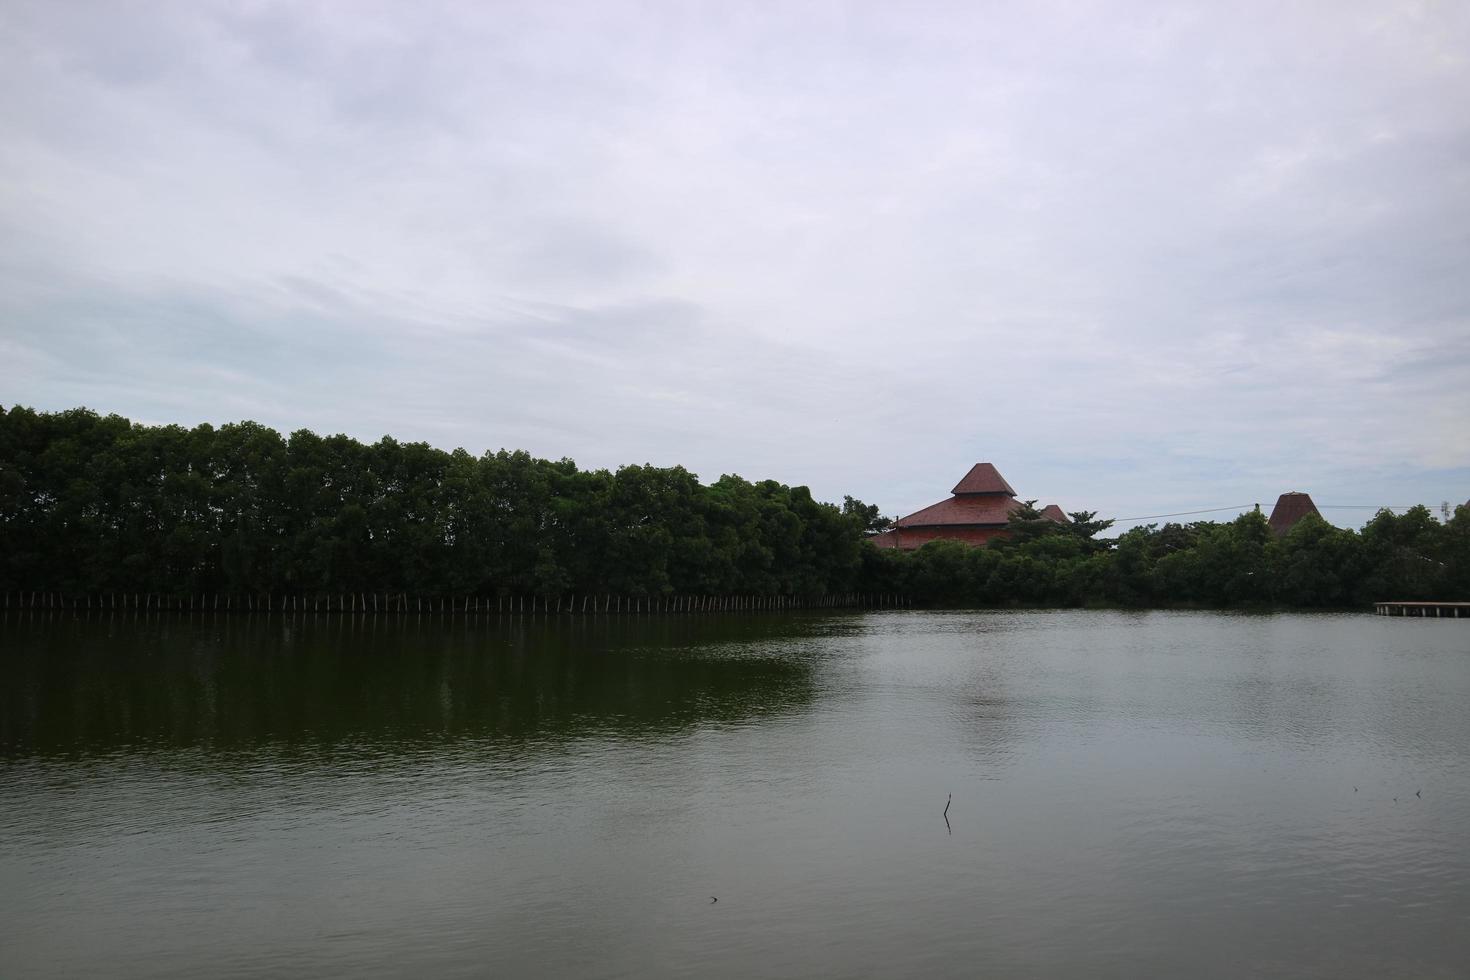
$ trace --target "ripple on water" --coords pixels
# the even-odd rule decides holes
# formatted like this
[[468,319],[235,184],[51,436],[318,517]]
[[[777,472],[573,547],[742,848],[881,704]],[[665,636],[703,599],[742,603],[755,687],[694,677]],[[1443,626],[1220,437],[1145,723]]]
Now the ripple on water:
[[285,639],[278,622],[158,630],[7,623],[0,668],[0,976],[514,976],[1117,975],[1461,976],[1470,956],[1470,666],[1464,629],[1404,629],[1375,617],[1096,613],[904,613],[446,628],[383,624],[371,631],[303,619]]

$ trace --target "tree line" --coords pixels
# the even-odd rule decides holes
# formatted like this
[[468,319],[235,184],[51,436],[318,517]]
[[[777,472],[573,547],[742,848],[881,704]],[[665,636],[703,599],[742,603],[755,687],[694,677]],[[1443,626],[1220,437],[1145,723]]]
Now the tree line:
[[52,413],[0,406],[0,591],[276,594],[403,593],[420,596],[699,595],[801,596],[851,592],[900,594],[922,605],[1363,607],[1375,601],[1470,598],[1470,507],[1443,525],[1423,506],[1399,515],[1383,510],[1358,532],[1309,517],[1278,539],[1258,512],[1231,521],[1143,526],[1109,540],[1099,536],[1111,523],[1078,511],[1067,525],[1045,520],[1028,504],[1015,514],[1008,537],[983,548],[937,541],[913,552],[875,549],[864,538],[888,523],[876,507],[846,496],[841,506],[815,500],[807,488],[726,475],[707,485],[682,467],[624,466],[615,471],[579,469],[569,458],[553,462],[506,450],[478,456],[385,437],[373,443],[301,430],[287,436],[255,423],[147,426],[81,409]]
[[1337,527],[1311,514],[1278,538],[1259,511],[1248,512],[1231,521],[1140,526],[1109,540],[1096,537],[1112,524],[1089,512],[1073,512],[1071,525],[1045,521],[1028,505],[1012,520],[1009,537],[980,550],[954,542],[933,542],[914,552],[874,551],[864,556],[866,585],[901,591],[934,605],[977,606],[1016,604],[1044,606],[1361,608],[1378,601],[1470,600],[1470,506],[1458,507],[1451,521],[1441,524],[1425,506],[1414,507],[1401,515],[1382,509],[1359,532]]
[[509,451],[473,455],[385,437],[372,444],[300,430],[287,436],[251,421],[213,427],[147,426],[81,409],[48,414],[14,406],[0,416],[0,591],[329,594],[358,592],[445,596],[600,594],[807,595],[853,591],[862,568],[863,524],[870,510],[855,500],[840,507],[814,500],[808,489],[726,475],[706,486],[683,467],[625,466],[616,471],[579,469],[571,460],[548,461]]

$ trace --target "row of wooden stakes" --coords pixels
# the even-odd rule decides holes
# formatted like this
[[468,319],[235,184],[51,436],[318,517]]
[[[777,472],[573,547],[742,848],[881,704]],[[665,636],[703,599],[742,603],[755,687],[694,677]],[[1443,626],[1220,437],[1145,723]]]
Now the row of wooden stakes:
[[911,604],[907,597],[892,593],[840,593],[813,595],[703,595],[625,596],[609,594],[572,594],[564,596],[515,595],[491,597],[410,596],[405,593],[350,593],[302,595],[209,594],[115,593],[77,595],[53,592],[4,593],[3,609],[40,609],[253,612],[408,613],[502,614],[536,613],[583,614],[741,612],[834,608],[903,608]]

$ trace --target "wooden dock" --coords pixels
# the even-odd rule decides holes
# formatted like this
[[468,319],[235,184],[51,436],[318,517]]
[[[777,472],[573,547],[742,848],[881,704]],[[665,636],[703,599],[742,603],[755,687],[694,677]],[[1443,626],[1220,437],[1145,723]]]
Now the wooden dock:
[[1470,618],[1470,602],[1379,602],[1374,604],[1376,613],[1383,616],[1404,616],[1444,618]]

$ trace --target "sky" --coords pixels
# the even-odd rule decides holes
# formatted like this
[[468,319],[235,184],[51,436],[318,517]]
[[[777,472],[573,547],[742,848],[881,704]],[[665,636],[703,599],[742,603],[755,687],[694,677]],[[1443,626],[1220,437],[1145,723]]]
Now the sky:
[[[618,3],[112,2],[0,0],[0,403],[54,411],[79,405],[156,424],[256,420],[274,427],[573,458],[586,469],[645,462],[810,486],[822,500],[852,494],[897,517],[943,498],[974,461],[993,461],[1022,497],[1121,518],[1261,502],[1297,488],[1324,505],[1453,504],[1470,500],[1470,4],[1451,2]],[[1330,520],[1359,525],[1372,510],[1329,510]]]

